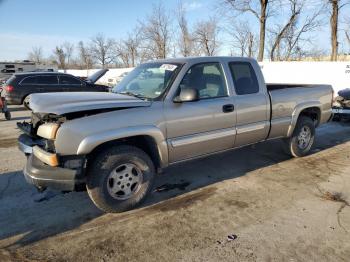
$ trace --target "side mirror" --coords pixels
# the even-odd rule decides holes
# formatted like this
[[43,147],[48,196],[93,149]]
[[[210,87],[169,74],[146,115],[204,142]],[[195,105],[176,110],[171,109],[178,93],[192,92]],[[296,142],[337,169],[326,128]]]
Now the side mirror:
[[179,96],[175,97],[174,100],[175,103],[190,102],[198,101],[199,99],[199,93],[197,89],[193,88],[181,88]]

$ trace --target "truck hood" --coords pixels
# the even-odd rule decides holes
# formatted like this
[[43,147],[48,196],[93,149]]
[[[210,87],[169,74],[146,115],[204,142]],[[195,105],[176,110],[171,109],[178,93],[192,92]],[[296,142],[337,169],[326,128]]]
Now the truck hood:
[[142,107],[151,106],[151,101],[146,101],[130,96],[112,93],[94,92],[68,92],[66,93],[50,93],[34,94],[30,95],[29,108],[35,113],[41,113],[61,115],[69,113],[102,109],[114,109],[121,108]]

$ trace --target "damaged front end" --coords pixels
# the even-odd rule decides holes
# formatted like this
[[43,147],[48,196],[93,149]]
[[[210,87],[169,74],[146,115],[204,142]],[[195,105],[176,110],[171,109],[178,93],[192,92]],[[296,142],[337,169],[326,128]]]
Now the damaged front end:
[[25,122],[17,123],[18,128],[23,132],[18,139],[18,147],[27,157],[27,162],[24,171],[24,175],[27,181],[28,182],[34,185],[41,191],[48,187],[64,191],[73,191],[80,185],[85,183],[84,177],[86,161],[85,156],[61,156],[56,152],[55,145],[56,134],[61,124],[68,120],[65,118],[67,117],[47,114],[34,114],[33,112],[31,122]]

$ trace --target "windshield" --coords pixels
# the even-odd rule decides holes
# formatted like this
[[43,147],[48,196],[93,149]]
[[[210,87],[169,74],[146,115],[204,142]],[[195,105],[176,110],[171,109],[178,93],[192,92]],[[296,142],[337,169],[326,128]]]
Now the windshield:
[[117,93],[122,93],[134,96],[145,99],[149,99],[153,100],[161,96],[168,86],[172,81],[177,74],[180,68],[180,64],[166,63],[147,63],[141,65],[137,67],[132,71],[119,83],[113,88],[112,92]]

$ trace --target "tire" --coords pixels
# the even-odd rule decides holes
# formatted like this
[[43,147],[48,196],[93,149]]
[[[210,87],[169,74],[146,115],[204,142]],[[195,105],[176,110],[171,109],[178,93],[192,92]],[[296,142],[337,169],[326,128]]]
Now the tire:
[[125,145],[120,145],[105,150],[98,154],[95,158],[90,160],[92,164],[88,164],[87,181],[87,191],[91,199],[98,208],[107,213],[114,213],[126,211],[132,209],[140,204],[148,194],[152,187],[155,174],[155,168],[153,163],[149,156],[143,151],[137,147]]
[[29,101],[30,97],[29,99],[30,94],[26,96],[25,96],[23,100],[23,103],[22,103],[24,107],[28,110],[31,110],[29,106]]
[[312,147],[314,143],[315,137],[315,127],[314,122],[311,118],[304,116],[300,116],[297,123],[293,133],[291,137],[285,140],[285,146],[287,153],[294,157],[302,157],[308,154]]
[[11,120],[11,115],[10,111],[5,111],[4,115],[5,113],[5,119],[7,120]]

